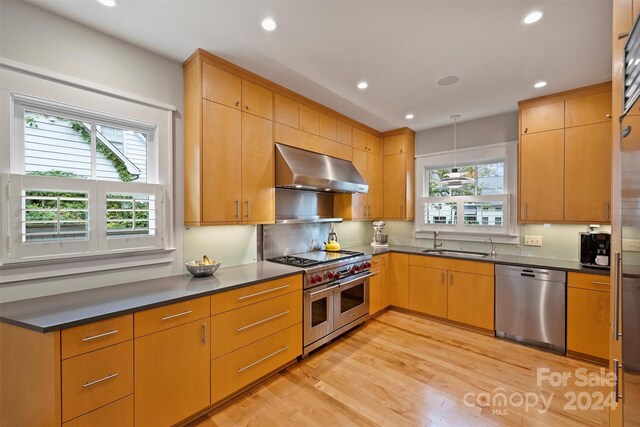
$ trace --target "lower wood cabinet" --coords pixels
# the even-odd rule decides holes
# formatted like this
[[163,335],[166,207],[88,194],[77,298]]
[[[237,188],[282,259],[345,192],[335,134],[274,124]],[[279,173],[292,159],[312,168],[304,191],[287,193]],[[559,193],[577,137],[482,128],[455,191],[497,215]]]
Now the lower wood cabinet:
[[302,325],[299,323],[282,331],[278,332],[216,359],[211,362],[211,404],[216,403],[226,398],[295,359],[302,353]]
[[609,319],[610,307],[609,276],[569,272],[568,276],[567,299],[567,352],[574,356],[606,362],[609,356]]
[[63,427],[134,427],[134,397],[131,395],[116,401],[101,408],[74,419],[63,424]]
[[135,339],[135,427],[151,426],[156,427],[173,425],[210,405],[210,347],[207,337],[209,319],[205,318],[141,337]]
[[409,299],[408,308],[415,311],[437,317],[489,331],[494,330],[494,267],[492,263],[468,261],[464,260],[412,255],[409,259]]
[[389,256],[389,265],[388,272],[389,280],[388,284],[389,304],[401,308],[409,308],[409,255],[398,253],[391,253]]
[[374,315],[389,306],[389,282],[387,268],[388,254],[375,255],[371,260],[372,267],[371,265],[370,271],[374,275],[369,278],[369,314]]

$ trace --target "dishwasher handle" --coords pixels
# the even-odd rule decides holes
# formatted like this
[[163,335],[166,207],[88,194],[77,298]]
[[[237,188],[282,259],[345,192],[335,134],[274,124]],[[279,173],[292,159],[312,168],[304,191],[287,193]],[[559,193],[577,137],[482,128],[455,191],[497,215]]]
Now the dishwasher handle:
[[495,269],[495,276],[502,276],[523,277],[529,279],[541,280],[555,282],[566,283],[566,272],[561,270],[534,268],[516,265],[500,264],[496,264]]

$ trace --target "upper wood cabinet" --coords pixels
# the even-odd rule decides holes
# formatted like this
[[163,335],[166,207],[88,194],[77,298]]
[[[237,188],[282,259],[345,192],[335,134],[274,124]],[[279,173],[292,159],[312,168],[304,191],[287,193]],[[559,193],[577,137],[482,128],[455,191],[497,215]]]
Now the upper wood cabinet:
[[319,113],[319,136],[335,141],[337,141],[337,121],[335,118],[323,113]]
[[300,126],[300,113],[299,104],[295,101],[283,96],[279,94],[275,94],[275,122],[283,124],[298,129]]
[[611,124],[612,120],[611,83],[604,83],[531,100],[519,102],[521,130],[519,149],[519,222],[576,223],[609,223],[610,218],[612,143]]
[[383,205],[383,219],[413,220],[415,216],[414,207],[415,141],[415,132],[407,128],[383,136]]
[[334,196],[334,214],[345,219],[376,219],[382,217],[382,205],[383,193],[382,172],[383,168],[382,157],[369,152],[354,149],[352,162],[358,171],[363,177],[369,186],[368,193],[342,194],[338,194]]
[[185,225],[205,225],[251,223],[271,223],[275,221],[274,162],[273,135],[274,100],[273,92],[255,83],[208,63],[200,52],[184,64],[185,111],[184,171]]
[[521,134],[528,134],[564,128],[565,115],[564,110],[564,101],[560,101],[551,103],[529,107],[523,107],[521,110]]
[[351,125],[338,120],[336,130],[336,141],[345,145],[352,146],[352,127]]
[[300,130],[310,133],[314,135],[319,135],[320,123],[320,117],[318,111],[304,105],[300,105],[299,109],[300,111]]

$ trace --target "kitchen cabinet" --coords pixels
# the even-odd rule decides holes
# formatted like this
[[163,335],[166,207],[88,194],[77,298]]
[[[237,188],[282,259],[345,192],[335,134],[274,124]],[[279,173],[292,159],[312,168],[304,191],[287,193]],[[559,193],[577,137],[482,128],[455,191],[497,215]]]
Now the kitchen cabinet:
[[414,205],[415,141],[415,132],[407,128],[383,134],[383,219],[413,220],[415,216]]
[[610,219],[611,149],[612,145],[611,130],[611,83],[609,82],[520,102],[520,120],[518,217],[520,222],[555,223],[608,223]]
[[299,105],[297,102],[279,94],[275,94],[275,122],[286,125],[299,130],[300,124],[300,114]]
[[314,135],[319,135],[320,119],[318,111],[314,109],[301,104],[299,107],[300,115],[300,130],[310,133]]
[[207,336],[208,319],[204,318],[135,339],[135,427],[152,426],[170,426],[194,414],[210,405],[210,348]]
[[369,314],[374,315],[381,311],[389,306],[389,297],[387,263],[388,256],[386,253],[381,255],[375,255],[371,260],[371,266],[370,271],[374,275],[370,277],[369,284],[370,303]]
[[338,120],[336,128],[336,141],[340,143],[348,146],[352,146],[352,126],[349,124]]
[[409,254],[391,253],[388,258],[390,267],[389,270],[389,303],[393,306],[403,308],[409,308]]
[[319,136],[329,139],[333,141],[337,141],[337,121],[335,118],[328,115],[324,113],[319,113]]
[[134,401],[133,394],[122,399],[116,401],[101,408],[64,423],[62,427],[111,427],[115,426],[122,427],[134,427]]
[[409,309],[436,317],[488,331],[494,331],[494,263],[479,262],[417,255],[410,255],[409,260]]
[[520,216],[523,221],[533,221],[544,222],[563,221],[564,214],[564,129],[542,132],[521,136],[520,149],[520,191],[519,195],[520,207]]
[[291,127],[276,123],[275,126],[275,140],[279,143],[330,156],[350,161],[352,160],[353,152],[352,147],[320,137]]
[[610,298],[609,285],[609,276],[586,274],[569,272],[567,286],[567,352],[571,355],[596,361],[602,363],[606,362],[609,356],[609,302]]
[[570,222],[596,222],[601,223],[610,221],[612,141],[611,132],[611,121],[565,129],[565,159],[564,178],[565,182],[564,207],[564,220]]
[[185,190],[185,225],[203,225],[255,223],[274,223],[275,211],[273,135],[273,92],[253,82],[208,63],[203,54],[199,53],[184,64],[185,100],[185,154],[184,158]]
[[376,219],[382,216],[383,181],[383,171],[382,157],[369,151],[364,151],[357,149],[353,149],[352,154],[353,155],[352,162],[369,186],[368,193],[340,194],[334,196],[334,214],[345,219]]

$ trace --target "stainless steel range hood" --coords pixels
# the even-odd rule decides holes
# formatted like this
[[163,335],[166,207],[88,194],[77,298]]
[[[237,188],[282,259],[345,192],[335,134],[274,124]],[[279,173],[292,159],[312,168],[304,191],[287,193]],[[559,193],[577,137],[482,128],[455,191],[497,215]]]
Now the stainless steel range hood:
[[352,163],[348,161],[276,143],[276,162],[275,166],[276,174],[276,187],[311,191],[341,193],[368,193],[368,185]]

